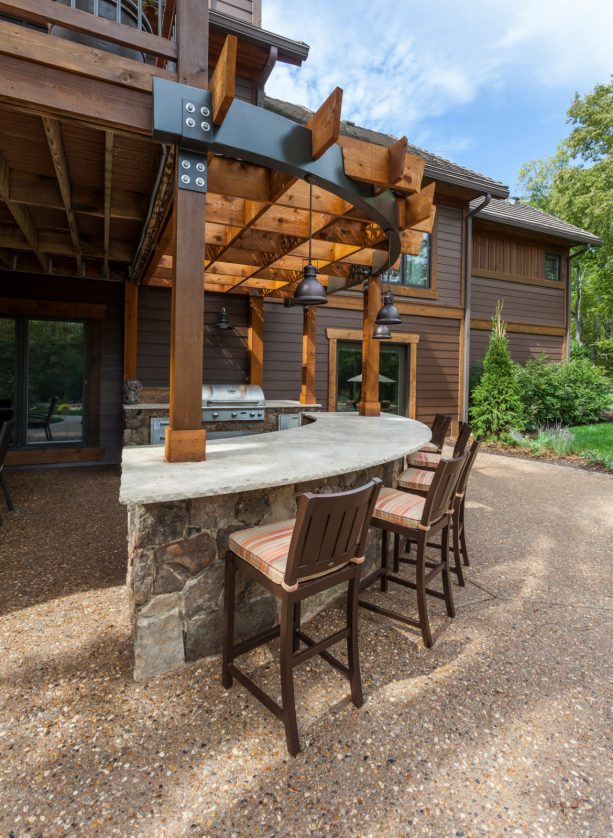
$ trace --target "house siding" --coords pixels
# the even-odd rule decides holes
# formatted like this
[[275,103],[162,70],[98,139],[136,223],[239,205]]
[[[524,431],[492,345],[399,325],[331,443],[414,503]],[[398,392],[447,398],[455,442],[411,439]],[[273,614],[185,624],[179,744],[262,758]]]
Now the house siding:
[[210,9],[245,22],[251,23],[257,26],[261,26],[261,0],[209,0],[209,5]]
[[471,313],[473,318],[488,319],[494,315],[498,299],[504,303],[503,314],[505,320],[519,323],[558,326],[564,326],[565,298],[565,289],[522,284],[488,277],[472,277],[472,302]]
[[[516,333],[508,333],[510,354],[514,361],[522,363],[530,359],[535,358],[544,353],[553,361],[560,361],[563,356],[563,338],[558,336],[539,335]],[[490,333],[484,330],[473,330],[471,331],[470,354],[470,362],[471,366],[482,360],[486,352]]]

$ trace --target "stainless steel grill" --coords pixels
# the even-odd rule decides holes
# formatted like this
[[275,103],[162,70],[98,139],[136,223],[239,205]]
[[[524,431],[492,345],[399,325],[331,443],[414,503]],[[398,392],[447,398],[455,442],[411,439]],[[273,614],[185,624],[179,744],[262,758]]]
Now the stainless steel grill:
[[265,417],[265,401],[262,389],[256,385],[204,385],[202,389],[202,420],[209,422],[234,422],[245,421],[252,422],[263,421]]

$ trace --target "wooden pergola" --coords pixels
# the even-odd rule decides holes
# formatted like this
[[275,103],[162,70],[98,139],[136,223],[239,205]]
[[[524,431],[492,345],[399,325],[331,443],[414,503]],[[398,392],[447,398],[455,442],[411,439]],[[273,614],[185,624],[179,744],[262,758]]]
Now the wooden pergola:
[[[309,145],[289,162],[278,153],[248,155],[249,148],[233,152],[219,140],[239,122],[247,139],[254,121],[267,112],[235,99],[237,62],[251,60],[232,34],[210,49],[208,8],[193,0],[167,3],[163,37],[139,33],[47,0],[6,0],[0,8],[35,22],[51,22],[106,36],[118,43],[135,41],[158,60],[145,65],[8,23],[0,23],[0,52],[10,95],[0,97],[0,113],[7,142],[0,150],[0,262],[8,269],[125,281],[124,378],[137,377],[136,356],[139,285],[160,285],[172,288],[170,384],[170,422],[165,452],[169,461],[205,460],[205,434],[201,421],[203,320],[206,292],[249,295],[250,315],[249,342],[251,382],[262,382],[264,301],[290,300],[302,276],[309,248],[309,181],[313,189],[312,257],[329,295],[364,284],[362,415],[378,415],[379,343],[371,338],[380,301],[380,275],[403,253],[418,253],[424,232],[432,231],[434,183],[422,188],[424,159],[407,152],[406,137],[387,148],[340,135],[342,91],[336,88],[304,128],[275,115],[286,124],[287,136]],[[209,90],[213,142],[202,158],[206,165],[206,190],[192,191],[181,185],[183,143],[158,137],[155,131],[155,83],[174,84],[179,94]],[[314,402],[316,308],[304,310],[301,401]],[[34,69],[45,64],[45,87]],[[341,160],[340,174],[329,176],[335,162]],[[209,81],[210,56],[216,65]]]

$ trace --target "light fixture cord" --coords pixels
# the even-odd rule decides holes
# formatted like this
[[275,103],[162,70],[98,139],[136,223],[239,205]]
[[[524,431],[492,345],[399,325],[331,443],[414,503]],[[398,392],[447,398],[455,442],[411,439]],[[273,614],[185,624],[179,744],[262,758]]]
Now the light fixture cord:
[[309,264],[313,263],[312,262],[312,182],[313,181],[309,180]]

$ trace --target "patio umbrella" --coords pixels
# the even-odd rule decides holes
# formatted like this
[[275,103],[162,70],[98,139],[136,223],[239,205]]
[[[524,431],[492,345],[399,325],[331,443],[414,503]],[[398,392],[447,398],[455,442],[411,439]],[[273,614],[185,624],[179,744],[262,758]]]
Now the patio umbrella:
[[[347,380],[349,384],[350,383],[362,383],[362,373]],[[386,376],[379,374],[379,383],[395,383],[394,381]]]

